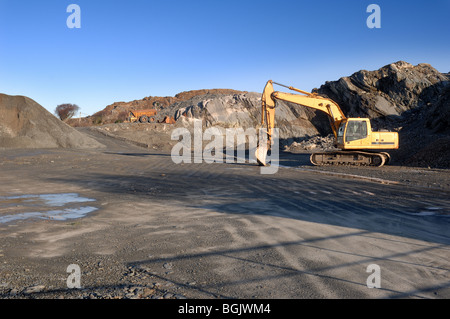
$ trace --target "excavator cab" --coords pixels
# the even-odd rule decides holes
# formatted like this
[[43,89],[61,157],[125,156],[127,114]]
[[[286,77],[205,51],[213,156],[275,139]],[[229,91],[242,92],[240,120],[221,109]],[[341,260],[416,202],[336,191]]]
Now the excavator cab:
[[337,147],[344,150],[363,150],[398,149],[398,132],[376,132],[372,131],[370,120],[366,118],[349,118],[341,121],[336,137]]

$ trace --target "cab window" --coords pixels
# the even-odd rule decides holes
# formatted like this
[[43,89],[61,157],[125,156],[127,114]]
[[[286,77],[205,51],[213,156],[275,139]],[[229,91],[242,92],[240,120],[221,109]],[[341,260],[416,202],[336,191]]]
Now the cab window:
[[342,123],[339,128],[338,133],[338,137],[342,137],[344,136],[345,128],[345,124],[347,123]]
[[364,121],[351,121],[347,123],[346,138],[346,142],[363,139],[367,137],[367,123]]

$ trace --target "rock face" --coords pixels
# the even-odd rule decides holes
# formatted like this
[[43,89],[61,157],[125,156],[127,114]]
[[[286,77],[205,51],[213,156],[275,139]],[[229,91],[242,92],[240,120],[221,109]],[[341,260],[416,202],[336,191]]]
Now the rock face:
[[[440,95],[437,101],[430,109],[427,115],[426,120],[426,127],[433,131],[435,133],[445,133],[450,134],[450,85],[447,85]],[[450,75],[448,77],[450,80]]]
[[[205,127],[215,126],[225,128],[235,128],[240,127],[244,129],[253,128],[257,128],[261,126],[261,93],[249,93],[227,94],[209,94],[196,96],[186,101],[175,103],[163,111],[163,114],[174,117],[178,122],[181,118],[192,119],[201,119]],[[296,106],[289,103],[279,103],[277,107],[276,120],[276,127],[279,128],[280,139],[301,138],[320,134],[321,127],[313,124],[313,120],[316,116],[315,112],[302,107]]]
[[[179,93],[174,97],[151,97],[129,102],[119,102],[108,106],[103,110],[89,117],[80,120],[74,119],[68,123],[73,126],[88,126],[99,124],[121,123],[131,109],[140,109],[157,108],[159,121],[166,119],[180,120],[181,118],[186,119],[185,125],[189,125],[189,119],[201,119],[205,127],[216,126],[224,128],[241,127],[245,129],[250,128],[258,128],[261,124],[261,93],[247,92],[228,89],[214,89],[210,90],[199,90]],[[328,121],[325,115],[319,118],[316,111],[284,102],[279,102],[276,116],[277,126],[280,130],[280,137],[283,139],[307,137],[329,132]]]
[[197,96],[211,94],[215,95],[244,93],[246,92],[229,89],[204,89],[200,90],[195,90],[178,93],[174,96],[161,97],[157,96],[151,96],[138,100],[127,102],[116,102],[107,106],[102,110],[90,116],[80,119],[73,119],[68,121],[68,124],[72,126],[88,126],[102,124],[120,123],[125,121],[129,114],[130,110],[137,110],[154,109],[158,110],[157,120],[161,122],[166,118],[161,114],[161,111],[173,104],[189,100]]
[[93,148],[102,147],[103,145],[59,120],[40,105],[29,98],[22,96],[11,96],[0,93],[0,148]]
[[374,123],[391,127],[397,125],[398,121],[408,117],[410,113],[420,108],[427,108],[438,103],[439,98],[449,83],[449,78],[447,74],[442,74],[428,64],[420,64],[416,66],[403,61],[399,61],[374,71],[361,70],[348,77],[343,77],[337,81],[327,82],[314,92],[329,97],[340,105],[346,117],[367,117],[374,120]]

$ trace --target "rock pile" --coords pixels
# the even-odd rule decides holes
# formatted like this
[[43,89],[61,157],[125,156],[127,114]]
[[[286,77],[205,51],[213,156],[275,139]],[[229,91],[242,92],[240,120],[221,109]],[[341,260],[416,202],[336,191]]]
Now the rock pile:
[[337,81],[327,82],[314,92],[329,97],[340,105],[346,117],[367,117],[376,120],[382,124],[390,120],[398,120],[407,115],[411,111],[421,107],[429,107],[436,104],[449,82],[448,76],[439,72],[428,64],[421,64],[414,66],[406,62],[400,61],[373,71],[361,70],[348,77],[343,77]]
[[[175,103],[162,111],[164,115],[173,115],[176,121],[183,119],[189,125],[189,119],[199,119],[203,121],[204,128],[214,126],[226,128],[235,128],[240,127],[244,129],[261,127],[261,93],[239,93],[237,94],[209,94],[196,96],[186,101]],[[321,127],[315,125],[313,120],[316,116],[315,112],[306,108],[297,106],[290,103],[279,103],[276,116],[277,128],[279,128],[280,139],[290,139],[288,138],[314,136],[320,134]]]
[[11,96],[0,93],[0,148],[96,148],[104,146],[95,140],[81,133],[58,119],[37,103],[29,98],[21,96]]
[[333,134],[326,136],[316,136],[304,140],[299,142],[295,141],[286,144],[284,150],[288,152],[299,153],[305,151],[309,152],[324,151],[329,151],[336,150],[335,145],[335,139]]
[[164,97],[156,96],[149,96],[139,100],[135,100],[127,102],[116,102],[107,106],[102,110],[97,112],[91,116],[79,119],[73,119],[67,122],[72,126],[82,126],[101,125],[124,122],[127,118],[131,110],[140,110],[155,109],[158,111],[157,118],[158,121],[162,122],[167,119],[171,119],[173,115],[166,117],[161,112],[166,108],[175,103],[183,102],[198,96],[210,94],[214,95],[246,93],[246,92],[229,89],[203,89],[201,90],[195,90],[178,93],[174,96],[168,96]]

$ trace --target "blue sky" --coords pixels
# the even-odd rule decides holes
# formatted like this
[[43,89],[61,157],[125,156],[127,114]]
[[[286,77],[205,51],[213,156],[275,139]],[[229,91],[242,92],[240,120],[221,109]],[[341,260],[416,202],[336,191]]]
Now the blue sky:
[[[42,1],[0,0],[0,93],[29,96],[52,112],[59,103],[74,103],[80,106],[82,115],[92,114],[115,102],[141,99],[147,96],[171,96],[187,90],[222,88],[261,92],[267,80],[271,79],[309,91],[325,83],[353,73],[361,69],[374,70],[393,62],[403,60],[413,64],[429,63],[441,72],[450,72],[450,0],[417,1],[337,0],[324,1],[280,0],[276,1],[224,0],[159,1],[143,0],[114,1],[98,0],[47,0]],[[365,23],[369,15],[365,10],[373,2],[381,7],[381,29],[369,29]],[[70,15],[66,10],[71,3],[81,6],[81,29],[69,29],[65,22]]]

